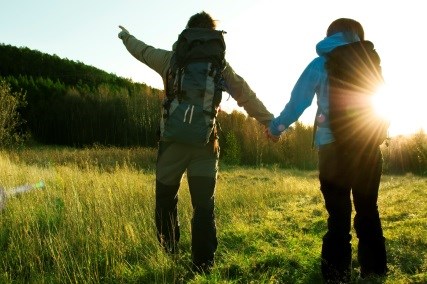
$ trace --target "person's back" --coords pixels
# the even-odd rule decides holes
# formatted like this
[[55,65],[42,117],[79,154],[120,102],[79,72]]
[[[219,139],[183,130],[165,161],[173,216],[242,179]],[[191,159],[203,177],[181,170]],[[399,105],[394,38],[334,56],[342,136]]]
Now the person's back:
[[328,77],[329,97],[329,110],[327,115],[332,133],[337,144],[340,148],[363,151],[375,148],[383,143],[387,136],[388,122],[376,113],[373,103],[373,98],[384,82],[383,81],[380,58],[374,47],[372,42],[362,40],[336,47],[326,55],[326,60],[325,65]]
[[[326,209],[329,215],[328,220],[328,230],[324,236],[321,253],[321,269],[324,280],[328,283],[347,283],[351,281],[352,260],[351,233],[350,235],[352,203],[353,200],[356,213],[354,220],[354,226],[358,239],[358,256],[362,279],[371,275],[378,276],[384,276],[387,271],[387,263],[385,245],[377,204],[379,186],[382,168],[382,157],[378,143],[374,143],[368,148],[350,147],[342,147],[337,141],[336,132],[331,128],[330,109],[335,107],[330,105],[330,78],[326,69],[328,57],[334,49],[344,47],[364,40],[364,32],[361,24],[352,19],[341,18],[332,22],[327,31],[327,37],[319,42],[316,46],[316,50],[319,56],[308,65],[299,78],[291,94],[291,98],[279,116],[272,121],[267,133],[274,141],[278,140],[278,136],[294,122],[310,104],[316,93],[318,108],[315,141],[318,148],[320,189],[324,197]],[[354,125],[346,127],[364,127],[364,125]],[[356,81],[360,78],[350,78]],[[352,58],[343,58],[348,60]]]
[[[214,257],[217,246],[217,240],[214,209],[215,199],[215,190],[218,168],[219,150],[218,137],[204,130],[211,129],[213,134],[215,125],[213,119],[220,99],[219,86],[203,87],[202,91],[197,90],[199,83],[193,84],[191,70],[184,70],[193,66],[180,66],[181,70],[174,68],[175,61],[174,56],[179,58],[181,54],[177,54],[173,51],[167,51],[150,46],[130,35],[128,31],[122,27],[122,31],[119,35],[129,52],[137,59],[151,68],[162,76],[166,92],[164,112],[162,118],[156,172],[156,199],[155,218],[158,240],[167,253],[177,253],[180,234],[177,209],[178,199],[178,192],[183,174],[187,171],[187,177],[193,209],[193,215],[191,226],[192,263],[195,270],[208,272],[214,264]],[[208,76],[195,75],[197,82],[201,77],[211,84],[219,84],[245,109],[249,116],[254,117],[263,125],[268,126],[273,117],[243,79],[237,75],[228,63],[224,62],[223,70],[219,73],[211,68]],[[182,35],[187,36],[193,36],[193,29],[211,30],[215,35],[215,22],[208,13],[202,12],[194,15],[190,18]],[[207,119],[207,123],[203,125],[203,141],[196,143],[188,142],[187,138],[192,135],[194,129],[189,125],[184,125],[190,127],[185,135],[181,135],[179,130],[183,128],[183,123],[193,123],[195,119],[202,120]],[[203,105],[205,113],[197,118],[195,114],[197,105]],[[194,68],[207,68],[204,60]],[[199,94],[203,100],[193,97],[193,93]],[[182,74],[178,73],[187,71],[187,78],[183,78]],[[211,94],[212,89],[217,95]],[[178,83],[184,81],[184,86]],[[173,122],[172,117],[178,119]],[[176,130],[178,133],[170,133]],[[179,78],[183,80],[174,80]],[[180,110],[173,114],[179,108]]]
[[164,109],[161,126],[161,139],[165,141],[172,141],[190,144],[196,146],[204,146],[211,140],[216,139],[216,118],[222,97],[223,71],[225,67],[225,44],[222,31],[204,28],[187,28],[180,34],[176,43],[175,53],[171,60],[169,75],[167,79],[166,94],[166,99],[163,105]]

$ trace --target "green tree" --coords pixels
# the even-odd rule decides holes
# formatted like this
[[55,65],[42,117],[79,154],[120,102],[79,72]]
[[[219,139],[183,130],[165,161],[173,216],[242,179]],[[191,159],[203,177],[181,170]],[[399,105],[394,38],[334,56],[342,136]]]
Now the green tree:
[[18,111],[19,108],[24,106],[26,102],[25,99],[25,95],[21,92],[12,92],[10,86],[4,79],[0,77],[0,146],[7,146],[19,142],[23,141],[23,135],[19,133],[19,128],[23,123]]
[[232,165],[239,165],[241,161],[241,145],[240,145],[236,136],[234,132],[227,132],[227,133],[225,137],[225,149],[226,149],[223,160],[226,163]]

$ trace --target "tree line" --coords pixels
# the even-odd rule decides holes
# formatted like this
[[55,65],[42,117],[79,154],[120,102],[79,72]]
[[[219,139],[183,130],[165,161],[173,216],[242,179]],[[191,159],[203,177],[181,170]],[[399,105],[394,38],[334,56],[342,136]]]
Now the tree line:
[[[21,142],[29,137],[36,142],[48,145],[63,145],[77,147],[90,146],[95,144],[124,147],[155,147],[158,139],[158,128],[163,91],[106,72],[85,64],[61,58],[24,47],[17,47],[1,44],[0,49],[0,111],[0,142],[3,146]],[[313,127],[296,122],[276,145],[265,139],[263,126],[237,109],[231,113],[220,112],[218,118],[221,125],[220,137],[222,161],[228,164],[256,166],[275,165],[282,167],[310,170],[315,170],[317,166],[317,154],[312,145]],[[395,137],[382,146],[385,160],[385,171],[391,173],[404,173],[427,174],[427,135],[421,131],[410,137]]]

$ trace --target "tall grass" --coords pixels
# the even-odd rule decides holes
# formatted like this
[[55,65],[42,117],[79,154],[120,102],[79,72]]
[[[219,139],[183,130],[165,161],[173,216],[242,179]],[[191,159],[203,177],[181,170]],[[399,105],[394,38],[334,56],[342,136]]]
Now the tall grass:
[[[179,214],[182,232],[179,255],[171,258],[163,253],[157,243],[153,218],[155,177],[154,172],[155,149],[129,149],[106,148],[82,149],[40,148],[0,152],[0,184],[8,191],[17,185],[45,180],[45,189],[31,191],[16,197],[9,198],[0,218],[0,283],[317,283],[321,282],[320,257],[321,240],[326,228],[326,217],[316,172],[292,171],[274,167],[262,168],[247,168],[221,165],[216,194],[216,210],[219,245],[216,257],[216,264],[211,275],[198,275],[191,272],[190,237],[190,220],[192,211],[187,184],[183,181],[179,195]],[[422,283],[427,281],[427,213],[425,205],[427,201],[427,179],[410,175],[402,176],[383,176],[379,202],[389,254],[390,270],[386,283]],[[354,278],[358,274],[359,267],[354,249]],[[353,247],[357,244],[354,232]]]

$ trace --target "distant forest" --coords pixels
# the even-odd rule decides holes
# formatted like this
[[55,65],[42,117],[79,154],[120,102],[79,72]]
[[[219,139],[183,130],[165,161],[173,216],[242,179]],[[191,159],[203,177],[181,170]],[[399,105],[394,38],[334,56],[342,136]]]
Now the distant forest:
[[0,74],[10,85],[13,91],[23,91],[26,96],[27,106],[19,111],[26,122],[26,130],[30,132],[33,139],[41,143],[76,146],[90,145],[96,143],[105,145],[132,146],[138,145],[155,146],[161,91],[151,88],[146,85],[133,82],[82,63],[60,58],[55,55],[50,55],[26,48],[19,48],[8,45],[0,45]]
[[[0,116],[0,128],[12,130],[14,135],[47,145],[60,145],[76,147],[89,147],[95,145],[126,147],[157,147],[158,129],[163,91],[123,78],[88,65],[22,47],[0,44],[0,92],[3,105],[1,109],[6,105],[3,101],[11,100],[15,107],[18,115],[12,114]],[[265,140],[263,127],[253,119],[238,110],[231,113],[220,112],[218,119],[222,129],[220,136],[222,161],[229,164],[256,166],[268,165],[309,170],[314,170],[317,166],[317,154],[312,145],[312,127],[296,122],[277,144]],[[385,171],[391,173],[404,173],[427,174],[427,136],[423,131],[410,137],[398,137],[391,139],[383,149],[385,164]],[[0,144],[5,145],[4,140],[0,132]]]

